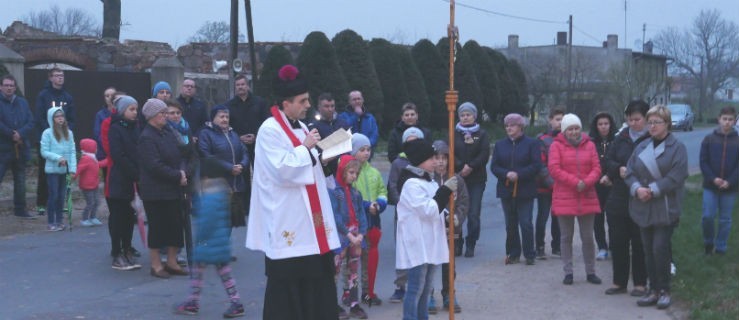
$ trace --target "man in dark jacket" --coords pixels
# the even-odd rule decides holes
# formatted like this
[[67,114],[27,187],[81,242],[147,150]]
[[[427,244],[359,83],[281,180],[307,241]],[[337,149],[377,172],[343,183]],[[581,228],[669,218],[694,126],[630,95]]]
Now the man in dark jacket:
[[[43,90],[39,93],[36,100],[35,127],[39,136],[49,125],[46,117],[48,109],[54,106],[61,106],[64,112],[67,123],[70,130],[74,131],[76,121],[75,110],[72,96],[64,89],[65,76],[63,70],[55,67],[48,71],[48,80],[45,85]],[[44,214],[47,201],[47,187],[45,171],[41,169],[38,172],[38,178],[37,197],[36,201],[39,214]],[[38,163],[40,168],[44,168],[46,160],[38,154]]]
[[361,92],[357,90],[349,92],[349,104],[346,108],[347,109],[338,116],[342,119],[352,128],[352,132],[364,134],[366,136],[370,139],[372,150],[376,146],[379,136],[379,130],[374,116],[368,112],[364,104],[364,100]]
[[253,167],[254,155],[254,144],[256,140],[256,135],[258,130],[261,125],[267,118],[271,117],[267,103],[260,97],[253,95],[250,90],[246,77],[241,74],[235,78],[234,86],[236,95],[224,104],[229,108],[230,123],[235,132],[239,135],[241,142],[246,145],[249,156],[249,162]]
[[[542,259],[546,259],[545,248],[546,225],[550,215],[552,200],[552,189],[553,181],[547,169],[549,148],[553,142],[555,137],[560,133],[561,121],[565,113],[563,108],[553,108],[549,113],[548,119],[549,125],[548,131],[537,136],[541,146],[541,152],[542,168],[537,179],[537,214],[535,222],[535,241],[537,254],[537,258]],[[560,256],[560,236],[558,220],[553,218],[550,225],[551,243],[552,255]]]
[[33,219],[26,211],[25,168],[30,156],[30,137],[33,133],[33,117],[27,102],[24,98],[16,96],[16,79],[11,75],[6,75],[1,79],[0,110],[0,181],[9,167],[12,171],[14,183],[14,213],[17,217]]
[[406,129],[410,127],[418,127],[423,133],[427,140],[431,140],[432,138],[430,130],[419,126],[418,122],[419,116],[417,108],[415,104],[411,102],[408,102],[403,105],[401,109],[401,120],[398,120],[390,134],[388,141],[388,159],[391,164],[396,159],[401,152],[403,142],[402,140],[402,136]]
[[322,93],[318,98],[318,111],[319,113],[316,119],[311,120],[308,125],[311,128],[316,128],[322,138],[324,138],[341,128],[348,129],[351,127],[342,119],[337,117],[335,109],[335,101],[330,93]]
[[183,116],[190,126],[194,140],[197,139],[200,130],[208,120],[207,107],[205,103],[196,96],[197,89],[195,81],[187,77],[183,82],[179,97],[177,97],[177,101],[181,104],[182,108]]

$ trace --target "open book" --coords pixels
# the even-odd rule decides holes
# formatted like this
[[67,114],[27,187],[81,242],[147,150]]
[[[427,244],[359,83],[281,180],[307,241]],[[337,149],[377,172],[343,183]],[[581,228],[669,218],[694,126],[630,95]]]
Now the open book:
[[352,149],[352,137],[351,130],[346,130],[341,128],[336,131],[327,137],[322,138],[316,145],[322,149],[322,158],[327,159],[332,158],[351,151]]

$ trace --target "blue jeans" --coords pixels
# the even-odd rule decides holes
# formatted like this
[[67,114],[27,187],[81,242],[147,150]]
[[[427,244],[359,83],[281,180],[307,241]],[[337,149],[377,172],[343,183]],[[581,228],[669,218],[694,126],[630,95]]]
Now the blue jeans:
[[429,294],[433,284],[433,279],[437,266],[430,264],[424,264],[408,269],[408,279],[406,292],[403,301],[403,320],[428,320],[428,308]]
[[[703,207],[702,224],[704,243],[706,245],[715,245],[715,250],[725,252],[727,248],[727,244],[732,222],[732,213],[736,198],[736,191],[724,192],[717,192],[714,190],[704,188],[703,193]],[[718,233],[714,234],[715,219],[718,211]]]
[[468,246],[474,247],[480,235],[480,227],[481,203],[486,184],[485,182],[481,182],[466,184],[469,196],[469,209],[467,215],[467,233],[466,241]]
[[26,214],[26,198],[25,177],[26,159],[17,159],[10,155],[5,155],[0,161],[0,181],[4,178],[5,174],[8,169],[12,171],[14,186],[14,198],[13,196],[14,212],[15,215],[22,215]]
[[508,256],[514,258],[520,257],[522,247],[525,258],[530,259],[535,258],[534,237],[534,230],[532,222],[533,208],[533,198],[501,198],[502,207],[505,217],[506,231],[507,235],[506,240],[506,251]]
[[58,225],[63,223],[63,207],[66,189],[66,174],[46,174],[48,189],[47,212],[48,225]]

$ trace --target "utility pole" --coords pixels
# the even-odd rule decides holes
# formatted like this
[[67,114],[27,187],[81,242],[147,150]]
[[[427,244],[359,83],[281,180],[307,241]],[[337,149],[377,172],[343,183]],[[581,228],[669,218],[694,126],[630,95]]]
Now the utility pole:
[[568,19],[569,29],[568,37],[567,56],[567,96],[566,101],[567,105],[566,108],[571,110],[572,96],[572,43],[573,21],[573,16],[569,14],[569,21]]
[[233,96],[235,94],[234,89],[234,80],[235,76],[233,68],[233,63],[238,57],[238,0],[231,0],[230,23],[230,48],[229,77],[229,86],[230,96]]
[[246,11],[246,15],[247,33],[249,44],[249,52],[251,67],[251,78],[252,84],[250,87],[253,94],[256,94],[256,86],[253,84],[256,82],[258,73],[256,60],[254,39],[253,30],[253,23],[250,0],[244,0],[245,7]]
[[628,44],[627,37],[627,0],[624,0],[624,48],[627,48]]
[[643,23],[643,29],[642,46],[642,52],[644,52],[645,39],[646,35],[646,23]]

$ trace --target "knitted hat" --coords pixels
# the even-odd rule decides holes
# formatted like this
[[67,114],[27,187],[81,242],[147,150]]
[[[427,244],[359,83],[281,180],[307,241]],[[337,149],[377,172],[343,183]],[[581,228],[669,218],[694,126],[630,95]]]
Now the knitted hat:
[[308,87],[307,83],[295,66],[288,64],[280,68],[278,75],[273,81],[273,89],[276,96],[283,98],[293,97],[308,92]]
[[437,154],[444,154],[448,155],[449,153],[449,147],[447,143],[445,141],[441,140],[437,140],[432,143],[432,146]]
[[575,125],[581,128],[582,128],[581,120],[580,119],[577,115],[570,113],[563,115],[563,117],[561,123],[561,127],[562,131],[564,131],[571,126]]
[[406,155],[412,166],[417,166],[435,155],[435,151],[431,144],[421,139],[413,140],[404,143],[403,148]]
[[368,137],[360,133],[354,133],[352,136],[352,148],[351,155],[354,156],[360,149],[361,148],[365,146],[372,146]]
[[154,86],[152,92],[152,97],[156,97],[157,93],[162,90],[166,90],[170,91],[171,94],[172,90],[171,87],[168,82],[162,81],[158,81]]
[[423,131],[416,127],[409,127],[403,132],[402,137],[402,142],[406,142],[409,137],[414,136],[418,139],[424,139],[424,135]]
[[138,103],[133,97],[125,95],[121,96],[115,100],[116,113],[121,114],[125,111],[127,107],[133,104],[139,105],[138,104]]
[[476,120],[477,116],[477,109],[475,105],[470,102],[465,102],[457,108],[458,114],[459,115],[463,114],[461,113],[463,112],[467,112],[471,113],[474,117]]
[[507,115],[506,115],[504,119],[504,124],[507,125],[518,125],[522,127],[526,127],[526,122],[523,116],[517,113],[511,113]]
[[166,104],[162,101],[155,98],[151,98],[147,100],[142,109],[142,113],[147,121],[155,116],[159,113],[167,110]]
[[96,141],[91,139],[85,138],[80,141],[80,149],[82,152],[91,153],[96,153],[97,149],[97,143]]
[[228,107],[224,105],[217,105],[213,107],[210,112],[210,118],[212,122],[218,112],[224,112],[228,113],[229,111]]

